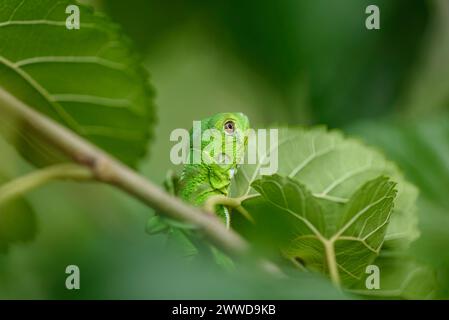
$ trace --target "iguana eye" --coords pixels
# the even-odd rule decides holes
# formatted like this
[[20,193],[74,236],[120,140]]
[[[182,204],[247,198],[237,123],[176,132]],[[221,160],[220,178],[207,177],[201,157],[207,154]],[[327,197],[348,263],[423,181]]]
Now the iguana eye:
[[234,121],[230,120],[229,120],[227,121],[226,121],[224,125],[224,129],[225,133],[230,135],[234,133],[235,129],[235,125]]

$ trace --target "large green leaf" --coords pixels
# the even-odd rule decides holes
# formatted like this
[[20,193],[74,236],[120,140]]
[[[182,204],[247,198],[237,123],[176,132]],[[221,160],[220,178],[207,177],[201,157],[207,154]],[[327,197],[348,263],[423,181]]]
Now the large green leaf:
[[[44,0],[38,1],[4,0],[0,2],[0,85],[25,103],[83,136],[128,164],[133,165],[145,153],[153,121],[152,90],[147,82],[147,76],[133,53],[132,48],[117,26],[109,21],[105,16],[95,13],[89,8],[80,5],[80,30],[70,30],[66,29],[66,7],[77,2]],[[49,148],[34,137],[26,134],[25,128],[20,134],[11,137],[20,150],[28,159],[37,164],[49,163],[58,157]],[[1,127],[5,127],[8,123],[3,123]]]
[[383,176],[366,183],[337,211],[329,215],[314,196],[308,191],[306,187],[295,180],[274,175],[275,176],[265,176],[254,182],[253,186],[262,196],[246,201],[245,206],[252,215],[257,229],[259,224],[270,226],[276,220],[277,228],[266,228],[264,235],[271,239],[283,239],[275,242],[285,256],[300,263],[310,270],[327,273],[331,273],[332,266],[337,272],[337,277],[347,286],[360,281],[367,265],[373,262],[379,253],[384,240],[396,192],[394,188],[395,184]]
[[[383,293],[375,291],[378,296],[395,295],[402,297],[418,297],[425,297],[435,288],[434,283],[419,286],[420,277],[416,277],[412,267],[400,267],[399,257],[419,235],[416,208],[417,189],[405,179],[394,163],[387,160],[379,150],[367,146],[358,140],[346,138],[338,131],[329,131],[319,127],[310,129],[294,128],[280,128],[278,143],[269,147],[266,153],[260,155],[258,164],[241,166],[231,186],[231,193],[233,197],[253,196],[243,202],[244,206],[253,217],[255,223],[249,222],[237,214],[233,216],[233,227],[255,243],[257,247],[270,252],[275,252],[282,248],[282,252],[299,266],[329,274],[329,258],[325,255],[329,250],[329,242],[333,243],[334,255],[339,277],[345,286],[364,294],[365,267],[370,263],[380,267]],[[259,170],[278,148],[278,168],[276,177],[261,176]],[[315,229],[305,227],[298,217],[307,220]],[[411,265],[421,265],[412,259]],[[360,220],[354,219],[361,211]],[[351,227],[343,227],[351,221]],[[293,216],[291,208],[296,208]],[[405,281],[392,281],[400,278]],[[388,255],[388,262],[383,258]]]
[[347,203],[356,190],[369,181],[380,176],[387,176],[397,183],[397,195],[394,210],[386,236],[385,247],[405,246],[418,237],[417,221],[415,203],[417,195],[417,189],[411,184],[407,182],[394,164],[386,160],[382,153],[375,149],[366,146],[358,140],[346,138],[339,132],[334,130],[328,131],[324,128],[319,127],[311,129],[293,128],[280,128],[278,134],[278,143],[269,147],[265,153],[261,153],[257,164],[245,164],[240,167],[231,186],[231,195],[237,197],[250,195],[259,193],[250,185],[260,177],[260,169],[266,159],[268,159],[276,148],[278,152],[278,174],[298,181],[306,187],[316,199],[320,199],[329,215],[334,215],[343,205]]

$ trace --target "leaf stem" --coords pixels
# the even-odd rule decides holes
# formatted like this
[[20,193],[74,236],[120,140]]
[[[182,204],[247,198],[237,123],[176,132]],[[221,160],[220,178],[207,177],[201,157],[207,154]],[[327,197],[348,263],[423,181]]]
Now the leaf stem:
[[64,179],[81,181],[90,180],[93,178],[92,172],[88,169],[82,166],[75,164],[59,164],[38,170],[8,182],[0,186],[0,204],[7,201],[24,194],[51,181]]
[[325,251],[326,259],[330,277],[335,286],[340,287],[340,280],[337,263],[336,261],[335,250],[335,245],[334,241],[329,241],[329,240],[323,242],[324,247]]

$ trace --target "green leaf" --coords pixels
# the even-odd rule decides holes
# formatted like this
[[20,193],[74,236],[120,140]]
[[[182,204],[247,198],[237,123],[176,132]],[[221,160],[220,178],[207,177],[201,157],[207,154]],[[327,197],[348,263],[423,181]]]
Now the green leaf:
[[[262,196],[245,202],[245,206],[255,219],[255,228],[258,228],[258,223],[271,225],[274,220],[278,223],[277,227],[272,228],[270,239],[280,239],[276,243],[287,258],[298,261],[308,269],[331,274],[332,278],[337,282],[341,281],[346,285],[359,282],[366,266],[372,262],[379,253],[384,240],[396,192],[394,188],[395,184],[384,177],[380,177],[368,182],[359,189],[340,210],[330,215],[326,215],[320,201],[311,194],[304,185],[292,179],[276,175],[264,176],[252,185]],[[258,209],[251,205],[251,201],[258,201]],[[280,238],[279,233],[283,234]]]
[[340,132],[335,130],[329,131],[322,127],[316,127],[311,129],[297,128],[280,128],[278,134],[278,143],[274,146],[269,146],[265,154],[260,154],[258,164],[245,164],[240,167],[231,185],[231,196],[236,197],[252,195],[259,193],[250,185],[260,177],[260,169],[265,160],[269,159],[276,147],[278,152],[278,174],[298,181],[306,187],[316,199],[320,200],[321,204],[331,216],[349,201],[354,192],[367,182],[380,176],[387,176],[397,183],[397,195],[394,210],[386,236],[385,247],[407,246],[419,236],[415,203],[418,192],[414,186],[405,180],[395,164],[386,160],[382,153],[376,149],[364,145],[361,141],[344,137]]
[[[10,245],[16,243],[25,242],[33,240],[37,232],[37,220],[34,211],[25,199],[21,198],[16,198],[0,204],[0,252],[4,252],[7,251]],[[6,181],[4,177],[0,175],[0,185]]]
[[[80,30],[70,30],[66,29],[66,7],[77,2],[44,0],[38,1],[4,0],[0,4],[0,85],[19,99],[36,110],[66,126],[112,154],[129,165],[135,165],[138,159],[145,154],[152,124],[154,120],[152,100],[153,92],[147,81],[147,77],[129,42],[116,25],[104,16],[93,12],[90,8],[80,5]],[[42,165],[59,160],[59,155],[46,144],[32,136],[18,123],[20,133],[9,137],[27,159],[38,165]],[[1,117],[6,122],[1,126],[11,125]]]
[[[329,253],[334,257],[338,277],[346,288],[363,288],[367,264],[379,265],[387,290],[399,293],[401,297],[412,297],[415,284],[410,284],[404,289],[402,283],[390,279],[406,277],[411,269],[390,267],[383,262],[386,255],[392,257],[404,252],[419,235],[417,224],[416,199],[418,195],[417,189],[405,179],[394,163],[387,161],[379,150],[364,145],[361,141],[344,137],[340,132],[319,127],[310,129],[294,128],[280,128],[278,144],[269,146],[267,153],[260,156],[258,164],[241,166],[231,186],[232,197],[251,196],[242,203],[256,222],[252,224],[237,215],[233,216],[233,227],[255,243],[259,249],[273,253],[282,248],[282,252],[298,266],[324,273],[330,273]],[[278,147],[278,176],[268,177],[260,175],[260,169]],[[298,217],[305,219],[318,231],[305,227]],[[295,208],[296,214],[292,215],[283,204],[288,200],[288,209]],[[352,219],[365,209],[369,207],[358,219]],[[394,135],[390,135],[390,140],[394,140]],[[423,284],[423,296],[426,291]],[[350,226],[345,228],[350,221]]]

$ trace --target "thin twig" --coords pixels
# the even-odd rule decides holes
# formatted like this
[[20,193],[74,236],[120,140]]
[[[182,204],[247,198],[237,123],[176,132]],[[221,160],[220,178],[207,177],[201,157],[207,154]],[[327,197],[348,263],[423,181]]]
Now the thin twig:
[[254,220],[247,210],[242,206],[242,202],[247,199],[251,198],[253,196],[245,196],[236,198],[228,197],[224,195],[216,195],[209,197],[206,201],[204,205],[204,209],[208,212],[215,212],[216,206],[221,205],[229,207],[235,209],[241,213],[246,219],[253,223],[254,223]]
[[28,174],[8,182],[0,186],[0,204],[6,202],[30,191],[51,181],[64,179],[65,180],[75,180],[82,181],[91,180],[93,177],[92,172],[86,167],[75,164],[58,164],[32,172]]

